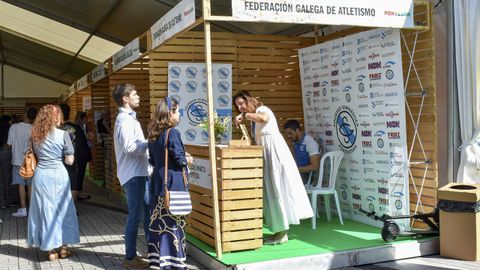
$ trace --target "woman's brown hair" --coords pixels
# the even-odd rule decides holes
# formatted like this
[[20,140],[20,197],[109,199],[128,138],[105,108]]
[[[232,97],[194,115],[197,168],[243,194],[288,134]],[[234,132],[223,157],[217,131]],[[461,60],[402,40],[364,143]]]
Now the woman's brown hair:
[[[178,103],[175,99],[171,99],[167,97],[160,100],[156,107],[155,111],[151,120],[148,126],[148,140],[155,141],[161,133],[162,134],[167,129],[172,127],[176,125],[176,124],[172,118],[170,112],[178,109]],[[169,108],[168,101],[170,101],[170,108]]]
[[56,127],[58,123],[63,123],[63,115],[61,111],[59,106],[55,105],[50,105],[50,104],[42,107],[39,112],[33,124],[32,131],[32,140],[35,145],[41,144],[46,138],[51,131]]
[[[251,95],[249,91],[243,90],[245,91],[241,91],[236,94],[233,99],[233,103],[235,104],[235,101],[239,98],[241,98],[245,100],[249,112],[255,112],[257,108],[263,105],[263,103],[259,101],[254,97]],[[239,113],[238,109],[235,105],[234,107],[238,114]]]

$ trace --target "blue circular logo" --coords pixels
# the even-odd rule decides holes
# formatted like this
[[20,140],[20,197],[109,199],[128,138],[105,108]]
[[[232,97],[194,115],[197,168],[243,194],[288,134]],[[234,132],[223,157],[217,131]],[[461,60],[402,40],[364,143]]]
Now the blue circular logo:
[[176,100],[178,103],[179,105],[181,101],[181,97],[179,95],[175,94],[173,95],[171,95],[170,98]]
[[358,86],[358,90],[361,92],[364,92],[365,88],[364,83],[362,82],[360,82]]
[[188,67],[186,70],[186,74],[188,78],[192,79],[196,77],[197,73],[197,69],[194,67]]
[[179,77],[181,73],[181,69],[179,67],[175,66],[171,68],[170,71],[170,76],[173,78],[177,78]]
[[197,135],[196,136],[196,131],[193,129],[187,129],[185,133],[185,136],[188,141],[194,141]]
[[374,203],[369,203],[369,211],[373,212],[375,209],[375,208],[373,204]]
[[394,204],[395,204],[396,209],[398,210],[402,209],[403,205],[401,201],[402,200],[397,199]]
[[383,148],[384,146],[384,140],[382,138],[378,138],[377,141],[377,145],[379,148]]
[[219,92],[224,93],[225,93],[229,90],[230,86],[228,82],[224,81],[222,81],[218,83],[217,87]]
[[207,83],[205,80],[202,84],[202,88],[203,92],[207,92]]
[[324,86],[324,88],[322,88],[322,95],[325,96],[327,95],[327,90]]
[[388,69],[385,73],[386,78],[389,80],[393,79],[394,77],[394,71],[390,69]]
[[201,124],[199,123],[206,117],[207,117],[208,108],[206,102],[202,100],[197,100],[197,101],[190,103],[187,109],[187,116],[190,121],[195,125]]
[[225,95],[221,95],[217,98],[218,104],[222,107],[224,107],[228,105],[229,101],[229,97]]
[[202,70],[202,74],[203,78],[206,78],[207,76],[207,72],[206,68],[203,68]]
[[187,91],[191,93],[195,92],[197,88],[197,84],[196,82],[191,80],[192,81],[188,81],[185,86]]
[[201,134],[203,141],[208,141],[208,136],[209,138],[208,134],[208,131],[204,130],[203,131],[202,129]]
[[229,75],[229,70],[227,68],[223,67],[218,70],[218,74],[221,79],[226,79]]
[[342,198],[343,200],[347,200],[347,193],[344,189],[342,192]]
[[355,144],[357,136],[357,122],[356,117],[353,111],[350,107],[343,105],[337,109],[335,116],[335,120],[336,134],[341,148],[344,152],[351,153],[356,149]]
[[351,97],[350,93],[346,93],[345,98],[347,102],[350,102],[351,101]]
[[169,83],[169,90],[174,93],[179,92],[181,87],[181,83],[179,81],[175,80]]

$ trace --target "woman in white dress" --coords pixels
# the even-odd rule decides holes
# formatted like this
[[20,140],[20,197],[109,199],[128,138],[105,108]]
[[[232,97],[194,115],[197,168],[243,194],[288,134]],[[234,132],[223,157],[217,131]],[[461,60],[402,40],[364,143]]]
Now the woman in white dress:
[[299,172],[293,157],[286,142],[280,132],[277,123],[276,119],[272,111],[257,100],[247,91],[241,91],[234,96],[235,109],[241,113],[235,117],[235,123],[237,126],[245,119],[252,121],[252,133],[257,144],[264,147],[264,221],[268,228],[275,233],[272,237],[266,240],[264,244],[281,244],[288,241],[288,236],[289,224],[299,224],[301,219],[312,218],[313,212]]

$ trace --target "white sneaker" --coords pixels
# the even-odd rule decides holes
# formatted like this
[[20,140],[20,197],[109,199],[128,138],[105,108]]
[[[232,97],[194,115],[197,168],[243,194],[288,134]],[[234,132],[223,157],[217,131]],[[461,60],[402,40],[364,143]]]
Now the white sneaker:
[[16,212],[11,215],[18,218],[25,217],[27,216],[27,209],[25,208],[20,208],[16,211],[18,212]]

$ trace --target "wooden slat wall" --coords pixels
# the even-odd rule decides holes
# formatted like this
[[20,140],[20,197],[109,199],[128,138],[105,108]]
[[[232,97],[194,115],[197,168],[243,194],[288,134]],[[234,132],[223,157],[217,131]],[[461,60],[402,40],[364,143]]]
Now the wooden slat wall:
[[[147,130],[147,126],[150,120],[150,103],[149,76],[149,67],[148,58],[140,59],[123,68],[123,69],[113,74],[108,77],[108,87],[109,91],[119,84],[128,83],[135,85],[137,92],[140,97],[140,107],[136,109],[137,118],[140,122],[145,135]],[[113,147],[113,139],[105,141],[107,149],[110,153],[111,168],[106,169],[106,187],[116,193],[121,193],[121,187],[116,174],[116,166],[115,155]],[[118,112],[118,108],[110,93],[110,111],[112,132],[114,125],[116,116]],[[112,175],[107,175],[108,173]]]
[[[90,164],[90,175],[96,179],[101,179],[105,180],[107,174],[111,176],[111,159],[106,157],[111,157],[111,152],[107,151],[111,148],[106,147],[106,143],[98,143],[99,139],[95,139],[95,146],[92,152],[92,161]],[[109,89],[109,81],[107,77],[91,85],[92,109],[93,115],[96,112],[108,113],[106,114],[110,116],[110,99],[111,93]],[[93,125],[96,131],[96,122],[94,122]]]
[[[303,115],[300,78],[299,79],[298,49],[313,45],[313,39],[295,37],[260,35],[249,35],[229,33],[212,33],[212,62],[217,63],[232,63],[233,81],[233,93],[242,90],[248,90],[273,110],[281,127],[287,119],[294,118],[303,122]],[[200,32],[188,32],[171,40],[150,54],[150,78],[151,100],[151,111],[153,111],[159,99],[166,96],[167,92],[168,74],[167,75],[168,62],[205,62],[204,47],[204,34]],[[233,136],[239,138],[238,132]]]
[[14,114],[22,120],[25,116],[26,110],[31,107],[37,108],[38,110],[42,107],[47,104],[58,104],[58,98],[26,98],[25,101],[25,106],[17,107],[0,107],[0,116],[5,115],[13,116]]

